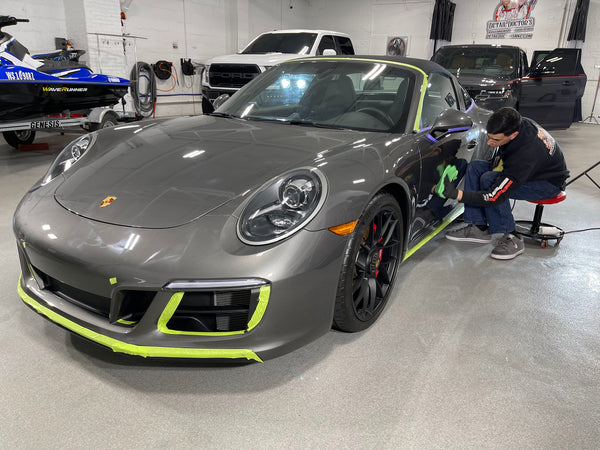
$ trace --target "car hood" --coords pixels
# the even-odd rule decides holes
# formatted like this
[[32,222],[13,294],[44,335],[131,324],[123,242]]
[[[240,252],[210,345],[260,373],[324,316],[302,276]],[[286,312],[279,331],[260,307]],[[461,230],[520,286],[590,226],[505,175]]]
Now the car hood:
[[254,64],[262,66],[272,66],[284,61],[297,58],[305,57],[307,55],[275,53],[268,53],[264,54],[233,54],[221,56],[212,59],[206,64],[213,64],[217,63],[222,64]]
[[461,74],[459,70],[457,78],[463,87],[468,91],[479,91],[498,84],[505,84],[511,80],[511,77],[497,76],[480,75],[472,74]]
[[[328,130],[277,123],[249,121],[208,116],[196,116],[134,126],[126,131],[119,131],[119,127],[102,131],[96,143],[66,175],[64,180],[55,191],[54,195],[59,204],[76,214],[98,221],[127,226],[150,228],[164,228],[182,225],[211,212],[240,195],[248,195],[264,183],[291,168],[310,165],[317,154],[335,149],[342,152],[347,146],[343,143],[356,138],[356,132],[343,130]],[[110,133],[122,133],[119,138]]]

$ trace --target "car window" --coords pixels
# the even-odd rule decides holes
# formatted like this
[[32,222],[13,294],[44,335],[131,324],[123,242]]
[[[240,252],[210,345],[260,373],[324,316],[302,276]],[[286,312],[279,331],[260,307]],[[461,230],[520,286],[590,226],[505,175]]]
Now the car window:
[[466,90],[462,87],[460,87],[461,94],[463,98],[463,100],[465,104],[465,110],[467,110],[473,105],[473,101],[471,97]]
[[405,131],[416,81],[415,71],[393,64],[358,61],[338,61],[324,60],[319,62],[311,61],[290,61],[274,67],[253,81],[217,109],[216,113],[222,113],[249,120],[272,120],[289,122],[297,124],[319,125],[360,130],[379,131]]
[[534,70],[540,74],[548,76],[555,75],[565,76],[578,74],[582,71],[579,69],[580,53],[580,49],[556,49],[544,56],[544,58],[535,66]]
[[420,129],[424,128],[431,127],[439,114],[448,108],[459,109],[457,98],[451,79],[446,74],[434,72],[429,76],[427,89],[424,96],[420,124]]
[[445,68],[455,75],[462,75],[466,74],[496,76],[516,76],[519,60],[519,54],[516,48],[490,47],[443,47],[437,51],[432,60]]
[[521,65],[521,69],[517,75],[518,76],[520,77],[525,75],[529,70],[529,66],[527,57],[524,51],[520,50]]
[[341,36],[334,36],[335,40],[337,41],[338,47],[340,50],[341,54],[346,55],[353,55],[355,54],[351,40],[349,38]]
[[317,54],[322,55],[324,50],[329,49],[335,50],[336,48],[333,36],[329,35],[324,35],[322,38],[318,48]]
[[268,33],[260,36],[246,47],[241,53],[246,54],[286,53],[289,54],[308,54],[310,50],[313,46],[317,35],[316,33]]
[[532,67],[534,67],[540,62],[549,54],[551,53],[551,50],[537,50],[533,52],[532,61]]

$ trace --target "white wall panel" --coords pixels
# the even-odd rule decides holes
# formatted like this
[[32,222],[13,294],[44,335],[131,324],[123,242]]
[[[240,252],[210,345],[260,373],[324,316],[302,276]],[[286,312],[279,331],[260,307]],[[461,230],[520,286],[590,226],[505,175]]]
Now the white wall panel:
[[89,64],[89,50],[87,29],[87,25],[85,15],[85,4],[80,0],[63,0],[65,15],[65,21],[67,33],[66,37],[70,40],[74,48],[84,50],[87,52],[79,60]]
[[[121,33],[120,14],[120,5],[119,0],[84,0],[84,13],[88,38],[89,60],[90,66],[93,70],[104,73],[118,76],[127,77],[126,61],[124,43],[122,38],[118,37]],[[69,14],[68,9],[65,13]]]
[[248,0],[248,35],[245,40],[241,43],[241,47],[245,46],[252,39],[259,34],[268,31],[279,29],[310,28],[315,28],[315,24],[308,25],[310,22],[308,12],[310,7],[306,0]]
[[29,19],[30,23],[19,23],[18,25],[5,28],[4,30],[13,36],[26,47],[29,49],[32,54],[50,51],[55,49],[54,37],[67,37],[63,4],[62,0],[2,0],[0,14],[12,16],[23,19]]
[[370,51],[374,54],[385,54],[387,38],[391,36],[409,36],[407,56],[427,59],[431,56],[433,45],[429,37],[433,7],[433,3],[428,1],[403,2],[392,4],[373,5],[373,28]]
[[356,54],[367,54],[371,52],[371,41],[373,33],[379,33],[379,28],[373,26],[373,9],[369,1],[361,0],[348,0],[340,1],[334,0],[332,1],[314,1],[310,3],[311,8],[309,12],[309,16],[310,28],[328,29],[348,33],[353,37],[353,41]]

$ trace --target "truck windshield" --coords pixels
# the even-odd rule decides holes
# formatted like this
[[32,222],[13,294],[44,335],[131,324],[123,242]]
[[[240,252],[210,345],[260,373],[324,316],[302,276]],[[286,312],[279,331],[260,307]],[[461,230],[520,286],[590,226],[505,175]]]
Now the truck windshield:
[[246,47],[241,53],[246,54],[286,53],[289,54],[309,54],[318,34],[314,33],[268,33],[260,36]]
[[468,74],[494,76],[504,76],[511,77],[516,75],[518,64],[518,50],[510,48],[488,47],[448,47],[439,49],[433,57],[433,61],[439,64],[454,74],[459,76],[464,74]]

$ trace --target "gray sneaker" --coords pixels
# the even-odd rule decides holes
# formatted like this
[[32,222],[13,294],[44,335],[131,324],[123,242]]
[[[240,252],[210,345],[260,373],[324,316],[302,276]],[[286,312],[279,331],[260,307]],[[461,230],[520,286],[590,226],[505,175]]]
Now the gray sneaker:
[[508,233],[496,241],[495,246],[491,253],[491,257],[497,259],[505,260],[512,259],[524,252],[524,242],[522,238],[512,234]]
[[478,243],[487,243],[491,242],[492,236],[488,230],[484,231],[480,230],[475,224],[471,224],[459,229],[450,231],[445,234],[446,238],[453,241],[469,242]]

